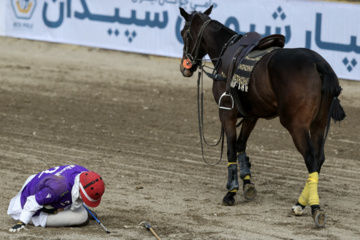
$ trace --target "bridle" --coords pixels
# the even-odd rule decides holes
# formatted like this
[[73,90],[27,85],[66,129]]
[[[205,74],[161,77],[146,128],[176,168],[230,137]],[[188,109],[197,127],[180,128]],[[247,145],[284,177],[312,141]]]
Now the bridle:
[[190,21],[185,23],[185,28],[188,27],[185,33],[184,42],[185,42],[183,51],[186,58],[184,59],[183,63],[182,63],[184,67],[183,72],[187,69],[192,69],[190,68],[197,67],[202,62],[202,58],[198,58],[200,51],[200,46],[202,37],[205,29],[213,19],[209,19],[203,23],[202,27],[201,27],[194,45],[193,49],[189,53],[189,40],[194,41],[194,40],[190,32],[190,31],[192,20],[196,14],[195,14]]
[[[183,67],[182,73],[184,76],[184,71],[195,67],[195,71],[198,65],[206,75],[212,79],[218,81],[227,81],[222,75],[217,73],[219,67],[221,63],[221,58],[226,49],[239,39],[242,35],[234,34],[223,47],[219,56],[217,59],[213,59],[211,60],[217,60],[212,73],[209,73],[204,70],[202,64],[202,58],[198,58],[200,52],[200,46],[203,35],[205,28],[214,20],[209,19],[204,22],[198,34],[193,48],[191,52],[189,52],[189,40],[194,41],[192,36],[190,32],[191,24],[193,19],[196,14],[190,19],[190,21],[185,23],[185,27],[184,28],[188,27],[185,33],[184,42],[184,46],[183,51],[185,58],[182,63]],[[207,55],[204,52],[203,55]]]

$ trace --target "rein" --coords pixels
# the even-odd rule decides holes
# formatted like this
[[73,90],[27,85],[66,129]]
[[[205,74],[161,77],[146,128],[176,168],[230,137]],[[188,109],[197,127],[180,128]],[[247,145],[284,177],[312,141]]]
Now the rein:
[[[218,165],[221,162],[223,153],[224,143],[224,129],[222,125],[219,138],[216,144],[209,144],[206,140],[204,132],[204,125],[203,116],[204,112],[203,103],[203,94],[204,96],[203,89],[203,72],[207,73],[204,71],[204,66],[201,66],[201,71],[198,72],[197,90],[197,94],[198,116],[198,122],[200,139],[201,151],[203,160],[207,165],[214,166]],[[204,157],[203,142],[207,145],[211,147],[215,147],[218,146],[221,141],[221,148],[220,157],[218,161],[214,164],[210,164]],[[244,120],[244,118],[235,126],[237,127],[241,126]]]
[[[203,106],[203,77],[202,70],[200,73],[200,70],[198,74],[197,89],[197,95],[198,115],[198,121],[200,140],[201,150],[203,161],[208,165],[215,166],[219,164],[221,162],[223,153],[224,141],[224,129],[221,125],[221,130],[219,140],[214,144],[209,144],[206,140],[204,132],[204,126],[203,115],[204,111]],[[221,151],[219,160],[214,164],[212,164],[208,163],[204,156],[203,143],[203,142],[207,145],[213,147],[218,146],[221,141]]]
[[[214,144],[209,144],[205,138],[204,129],[204,121],[203,114],[204,116],[203,99],[203,72],[210,78],[216,81],[228,81],[222,75],[217,73],[221,64],[221,58],[227,48],[237,41],[241,36],[237,34],[233,35],[223,47],[218,58],[216,60],[212,73],[206,72],[204,69],[205,65],[202,64],[202,59],[197,59],[200,49],[201,40],[205,29],[212,21],[212,19],[208,19],[210,20],[205,21],[200,30],[191,53],[189,53],[189,38],[193,39],[190,33],[191,21],[185,24],[190,27],[186,30],[185,43],[184,54],[187,58],[184,62],[184,69],[193,67],[193,65],[199,64],[199,68],[202,70],[198,72],[197,91],[198,118],[198,120],[201,150],[203,160],[207,165],[216,166],[221,162],[223,153],[224,145],[224,129],[222,125],[221,128],[220,135],[218,141]],[[221,147],[220,158],[215,164],[211,164],[205,159],[204,154],[204,143],[209,146],[212,147],[218,146],[221,141]],[[244,119],[242,119],[235,127],[239,127],[242,123]],[[193,55],[195,51],[195,57]]]
[[[212,19],[210,19],[206,21],[202,26],[198,34],[194,47],[192,53],[195,49],[195,59],[196,61],[199,53],[201,41],[205,28],[209,25],[210,22],[211,24]],[[189,29],[190,31],[190,26]]]
[[220,53],[218,58],[209,60],[217,60],[214,66],[213,71],[212,73],[206,72],[204,69],[204,65],[202,65],[200,64],[199,68],[210,78],[216,81],[223,81],[227,82],[227,78],[223,77],[220,73],[219,75],[218,72],[221,62],[222,57],[226,49],[230,46],[235,42],[236,42],[241,35],[235,34],[229,39],[227,43],[225,43]]

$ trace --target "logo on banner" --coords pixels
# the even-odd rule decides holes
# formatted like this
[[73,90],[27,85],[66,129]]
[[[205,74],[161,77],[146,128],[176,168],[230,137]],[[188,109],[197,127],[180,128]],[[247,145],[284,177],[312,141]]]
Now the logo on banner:
[[357,62],[355,58],[354,57],[351,61],[346,57],[345,57],[342,62],[343,62],[343,63],[348,71],[349,72],[351,72],[353,69],[357,64]]
[[[136,31],[132,31],[132,32],[128,30],[127,29],[124,33],[124,34],[130,44],[137,35]],[[120,31],[117,28],[113,30],[110,27],[107,32],[107,33],[110,37],[112,34],[117,37],[118,36],[120,35]]]
[[274,15],[272,15],[275,20],[279,17],[283,20],[286,18],[286,15],[283,11],[280,5],[275,12],[272,14]]
[[15,15],[18,19],[30,19],[36,7],[36,0],[11,0],[12,7]]

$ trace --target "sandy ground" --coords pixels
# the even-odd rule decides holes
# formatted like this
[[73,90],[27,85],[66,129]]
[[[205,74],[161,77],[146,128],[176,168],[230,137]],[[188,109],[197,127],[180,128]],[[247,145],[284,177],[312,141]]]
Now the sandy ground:
[[[210,166],[204,163],[201,156],[198,133],[196,95],[196,78],[183,78],[179,71],[179,59],[171,59],[68,45],[63,45],[0,37],[0,175],[2,179],[0,201],[1,216],[0,239],[155,239],[151,233],[138,225],[144,221],[149,221],[161,239],[360,239],[360,174],[359,154],[360,82],[340,80],[343,90],[341,100],[348,117],[339,124],[332,124],[325,149],[327,158],[320,175],[319,192],[322,206],[329,216],[325,229],[316,229],[308,207],[303,217],[294,217],[288,214],[301,192],[307,177],[306,167],[300,155],[296,150],[288,133],[279,123],[278,119],[260,120],[249,140],[247,153],[251,157],[253,180],[258,190],[258,198],[252,202],[245,202],[241,193],[237,195],[235,205],[231,207],[221,206],[221,201],[226,192],[227,171],[225,159],[215,166]],[[106,191],[101,205],[95,209],[100,220],[112,233],[108,234],[94,221],[82,228],[70,228],[46,229],[29,226],[29,230],[16,234],[9,233],[8,229],[15,223],[6,213],[9,201],[18,191],[28,176],[48,168],[47,164],[52,167],[65,164],[80,164],[102,175],[106,183]],[[205,131],[209,142],[217,140],[220,130],[216,106],[210,92],[211,80],[205,78]],[[208,162],[215,163],[219,155],[219,148],[205,148],[205,154]]]

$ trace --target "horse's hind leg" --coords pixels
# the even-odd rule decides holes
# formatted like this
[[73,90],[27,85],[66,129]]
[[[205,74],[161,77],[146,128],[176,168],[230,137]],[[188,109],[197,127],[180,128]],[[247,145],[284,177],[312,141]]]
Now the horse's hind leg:
[[258,119],[254,120],[244,120],[239,136],[236,147],[237,149],[238,155],[237,157],[239,162],[240,170],[240,177],[243,181],[243,194],[245,199],[249,201],[254,200],[257,194],[257,191],[254,184],[250,181],[251,176],[251,172],[250,169],[251,165],[249,161],[249,157],[246,154],[246,149],[247,141],[250,135],[256,124],[257,120]]
[[[318,162],[317,171],[319,175],[320,173],[321,167],[325,160],[324,146],[325,142],[324,138],[325,130],[327,122],[328,114],[326,110],[325,112],[325,108],[322,108],[319,112],[317,117],[316,118],[312,123],[310,127],[310,131],[312,142],[314,145]],[[317,227],[324,227],[327,220],[327,216],[324,211],[321,210],[319,204],[318,206],[310,204],[312,209],[312,215],[316,224]]]
[[309,173],[309,175],[304,188],[299,198],[297,204],[293,208],[295,215],[302,215],[302,209],[309,204],[311,208],[312,214],[317,227],[324,227],[327,217],[325,213],[320,209],[318,191],[318,174],[320,163],[315,149],[309,134],[309,130],[305,128],[295,127],[289,130],[293,138],[294,143],[298,150],[303,156]]
[[[317,116],[311,124],[310,129],[311,139],[314,145],[315,150],[317,154],[318,162],[319,163],[317,171],[320,173],[321,167],[325,160],[324,146],[325,142],[324,137],[326,127],[328,118],[328,111],[325,111],[330,108],[330,104],[327,105],[329,106],[323,107],[321,108]],[[326,103],[323,99],[322,106]]]
[[[326,125],[327,123],[328,113],[326,110],[329,106],[321,108],[316,117],[312,122],[310,126],[310,133],[316,160],[315,164],[309,172],[309,178],[301,194],[297,203],[293,208],[293,211],[295,215],[299,216],[303,214],[303,210],[307,204],[310,204],[312,212],[312,215],[315,221],[317,227],[322,227],[325,225],[327,218],[325,212],[321,210],[319,205],[319,201],[315,202],[314,204],[310,202],[310,195],[312,190],[311,185],[317,185],[318,177],[321,167],[325,160],[324,147],[324,137]],[[318,176],[314,179],[310,176],[311,174],[316,175]],[[316,183],[312,183],[315,179]]]
[[321,126],[313,124],[312,125],[310,130],[312,142],[314,143],[314,147],[317,154],[316,154],[318,161],[318,168],[317,170],[320,175],[320,173],[321,167],[325,160],[324,145],[324,137],[325,127],[327,126]]

